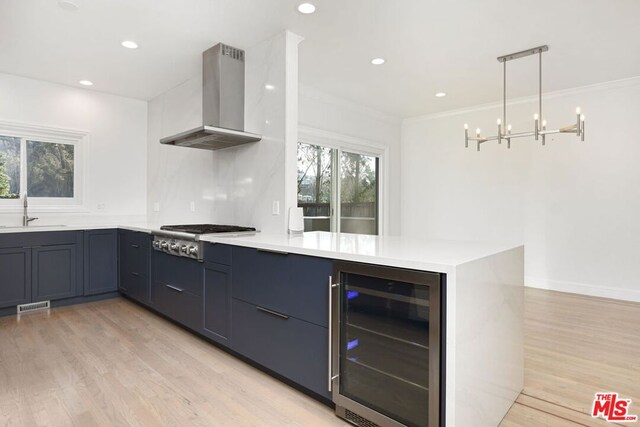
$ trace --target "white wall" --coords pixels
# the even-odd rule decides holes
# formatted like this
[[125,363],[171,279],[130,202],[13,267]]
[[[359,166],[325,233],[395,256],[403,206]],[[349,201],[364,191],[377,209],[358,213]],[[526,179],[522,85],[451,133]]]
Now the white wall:
[[[88,132],[88,150],[83,150],[83,155],[87,157],[84,187],[84,198],[85,211],[62,214],[38,213],[40,224],[112,221],[144,219],[146,212],[146,160],[147,102],[101,93],[96,91],[77,88],[0,73],[0,120]],[[10,212],[0,214],[0,225],[20,225],[22,213]],[[98,204],[104,204],[105,209],[98,211]]]
[[[481,152],[464,148],[463,123],[482,128],[484,134],[495,134],[495,119],[501,115],[499,106],[486,106],[432,116],[406,119],[402,129],[402,233],[431,237],[472,240],[503,240],[524,242],[526,249],[526,285],[592,295],[640,301],[640,168],[636,165],[640,155],[640,131],[636,123],[640,113],[640,78],[621,81],[545,95],[544,113],[551,129],[571,124],[575,119],[575,107],[581,106],[586,115],[586,140],[583,144],[573,135],[559,135],[549,139],[545,148],[530,138],[515,140],[510,151],[494,142],[483,144]],[[521,100],[508,108],[515,131],[532,128],[532,117],[536,109],[535,100]]]
[[338,142],[343,138],[361,145],[368,145],[385,148],[388,154],[385,189],[387,203],[383,205],[386,227],[384,234],[395,235],[400,234],[400,196],[401,192],[400,147],[401,119],[364,107],[305,85],[300,85],[300,129],[321,130],[323,139],[329,140],[334,139]]
[[[295,206],[296,198],[287,188],[287,179],[295,184],[295,169],[285,167],[292,162],[295,166],[295,151],[297,128],[297,45],[301,39],[293,33],[283,32],[245,51],[245,130],[263,135],[263,139],[256,143],[213,152],[206,150],[160,145],[159,138],[202,125],[202,99],[201,74],[149,102],[148,161],[149,178],[148,215],[150,222],[159,224],[176,223],[224,223],[253,226],[264,232],[286,232],[287,207]],[[272,204],[275,200],[280,203],[280,215],[272,215]],[[154,212],[154,203],[159,203],[160,211]],[[191,202],[196,204],[196,212],[190,210]],[[265,89],[267,83],[273,86],[273,90]]]

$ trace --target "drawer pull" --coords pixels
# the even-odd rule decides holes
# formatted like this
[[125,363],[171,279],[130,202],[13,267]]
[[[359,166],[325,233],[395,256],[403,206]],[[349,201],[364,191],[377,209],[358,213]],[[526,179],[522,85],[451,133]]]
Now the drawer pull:
[[136,272],[134,272],[130,273],[134,276],[139,277],[140,275],[140,274]]
[[263,312],[282,318],[286,320],[289,319],[289,316],[272,310],[260,306],[256,306],[257,309]]
[[140,247],[139,245],[135,244],[131,244],[131,247],[136,248],[136,249]]
[[169,285],[164,285],[168,288],[178,292],[184,292],[184,289],[182,289]]
[[260,252],[276,254],[281,255],[288,255],[288,252],[275,250],[266,249],[258,248],[257,251]]

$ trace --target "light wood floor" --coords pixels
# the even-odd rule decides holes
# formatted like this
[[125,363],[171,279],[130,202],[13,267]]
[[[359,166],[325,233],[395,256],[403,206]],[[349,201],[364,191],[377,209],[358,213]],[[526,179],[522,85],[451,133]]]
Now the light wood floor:
[[[123,299],[54,309],[49,313],[33,313],[18,320],[13,316],[0,319],[0,425],[17,426],[45,425],[50,426],[154,425],[263,426],[345,426],[330,409],[172,324]],[[640,373],[640,304],[636,304],[528,289],[526,293],[526,357],[525,390],[503,421],[502,426],[536,426],[609,425],[588,415],[595,391],[616,391],[633,400],[632,413],[640,414]]]
[[627,302],[532,289],[527,288],[525,292],[525,389],[503,421],[502,427],[528,426],[611,426],[611,424],[589,416],[595,392],[611,391],[620,393],[623,397],[632,399],[631,414],[640,415],[640,304]]

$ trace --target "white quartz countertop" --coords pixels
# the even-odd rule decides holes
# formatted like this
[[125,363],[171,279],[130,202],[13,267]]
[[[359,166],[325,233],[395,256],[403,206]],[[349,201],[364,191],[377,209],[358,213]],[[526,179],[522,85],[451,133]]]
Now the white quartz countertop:
[[[521,246],[517,244],[421,239],[411,237],[362,235],[356,234],[321,232],[308,232],[298,235],[258,233],[254,235],[226,236],[203,235],[200,239],[205,242],[218,243],[319,257],[436,272],[450,273],[459,265]],[[87,224],[58,226],[0,227],[0,233],[71,231],[118,228],[149,233],[160,231],[160,225],[145,223],[126,224]]]
[[489,256],[521,246],[516,244],[419,239],[395,236],[376,236],[356,234],[321,232],[308,232],[300,235],[272,234],[259,233],[255,235],[234,237],[210,236],[201,236],[202,241],[248,247],[336,259],[413,269],[447,273],[459,265]]

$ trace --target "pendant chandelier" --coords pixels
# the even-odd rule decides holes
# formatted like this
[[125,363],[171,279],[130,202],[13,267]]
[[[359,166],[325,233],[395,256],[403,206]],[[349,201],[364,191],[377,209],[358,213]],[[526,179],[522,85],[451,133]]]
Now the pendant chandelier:
[[[476,137],[470,137],[469,132],[468,125],[464,124],[465,136],[465,147],[469,148],[469,141],[475,141],[479,152],[482,144],[489,141],[497,141],[500,145],[504,139],[507,143],[507,148],[511,149],[511,140],[515,138],[528,137],[533,136],[536,141],[541,140],[543,146],[546,145],[546,135],[565,133],[573,133],[583,141],[585,136],[585,117],[581,112],[579,106],[576,110],[576,120],[574,124],[553,130],[547,130],[547,122],[544,118],[542,108],[542,54],[550,49],[545,45],[523,51],[502,56],[496,59],[503,64],[503,117],[497,120],[497,136],[482,136],[480,128],[476,129]],[[513,60],[537,54],[539,57],[539,80],[538,111],[534,116],[534,127],[533,131],[528,131],[513,133],[511,124],[507,125],[506,82],[507,62]]]

